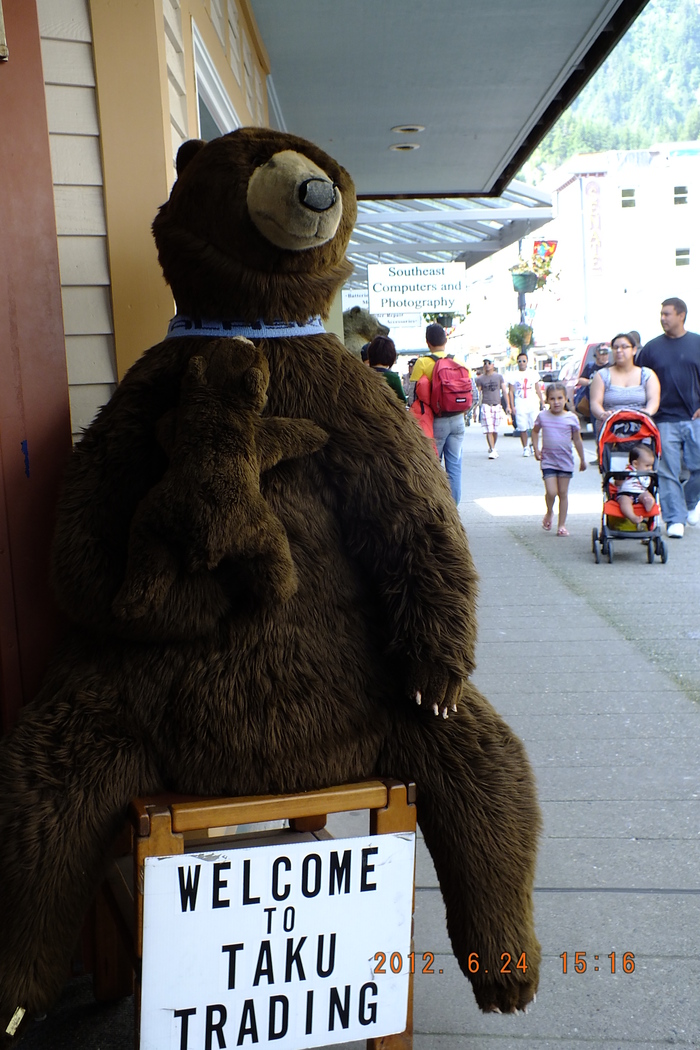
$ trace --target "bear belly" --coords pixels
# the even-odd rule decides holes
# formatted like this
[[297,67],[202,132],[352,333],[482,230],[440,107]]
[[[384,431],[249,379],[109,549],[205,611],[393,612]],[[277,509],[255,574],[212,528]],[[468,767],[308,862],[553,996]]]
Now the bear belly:
[[347,557],[335,515],[314,490],[305,468],[290,465],[273,472],[266,497],[286,529],[298,578],[298,591],[288,602],[268,605],[252,600],[220,622],[214,633],[177,644],[135,645],[129,642],[104,642],[101,656],[85,649],[91,665],[105,667],[106,650],[112,647],[113,678],[130,714],[141,724],[165,787],[187,793],[244,794],[306,790],[371,775],[390,720],[389,710],[400,686],[400,677],[383,653],[381,615],[360,572]]

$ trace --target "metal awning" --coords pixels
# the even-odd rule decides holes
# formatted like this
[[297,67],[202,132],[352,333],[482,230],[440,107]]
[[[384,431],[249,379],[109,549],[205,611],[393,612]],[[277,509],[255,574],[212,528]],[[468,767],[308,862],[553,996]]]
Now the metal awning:
[[272,124],[313,141],[337,159],[353,175],[359,196],[381,199],[503,195],[534,148],[597,69],[645,5],[646,0],[446,0],[258,0],[250,2],[271,62],[270,107]]
[[403,264],[411,262],[464,261],[468,267],[507,246],[536,231],[553,217],[551,196],[543,191],[514,180],[501,197],[399,200],[359,200],[358,218],[347,255],[356,268],[346,287],[351,288],[366,285],[366,265],[379,262]]

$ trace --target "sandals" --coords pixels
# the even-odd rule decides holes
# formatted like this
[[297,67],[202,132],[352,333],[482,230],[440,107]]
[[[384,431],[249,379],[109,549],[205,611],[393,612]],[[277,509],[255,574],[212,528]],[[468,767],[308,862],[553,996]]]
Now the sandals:
[[557,530],[557,536],[563,537],[567,537],[570,535],[568,530],[563,526]]
[[549,522],[545,516],[542,521],[542,528],[546,531],[550,531],[551,529],[552,523],[550,519]]

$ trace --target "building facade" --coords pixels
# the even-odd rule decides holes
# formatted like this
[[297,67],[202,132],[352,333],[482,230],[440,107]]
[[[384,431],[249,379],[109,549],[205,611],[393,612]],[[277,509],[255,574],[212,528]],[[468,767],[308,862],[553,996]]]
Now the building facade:
[[0,169],[3,214],[0,247],[0,723],[4,729],[12,723],[23,701],[34,695],[62,625],[50,595],[48,564],[55,504],[71,443],[108,399],[118,381],[145,348],[161,341],[175,306],[159,268],[150,226],[158,208],[167,198],[175,176],[174,159],[179,145],[189,137],[211,137],[242,125],[268,124],[267,80],[270,62],[247,0],[2,0],[5,38],[0,49],[0,106],[3,134]]
[[[547,236],[558,240],[555,269],[559,271],[558,294],[563,311],[569,319],[570,336],[594,341],[608,339],[618,331],[636,329],[645,341],[660,333],[659,316],[661,300],[677,295],[688,303],[690,327],[697,310],[696,330],[700,325],[700,142],[661,144],[646,150],[611,152],[575,157],[548,181],[555,203],[555,218],[547,229]],[[544,300],[537,310],[546,324],[546,305]]]

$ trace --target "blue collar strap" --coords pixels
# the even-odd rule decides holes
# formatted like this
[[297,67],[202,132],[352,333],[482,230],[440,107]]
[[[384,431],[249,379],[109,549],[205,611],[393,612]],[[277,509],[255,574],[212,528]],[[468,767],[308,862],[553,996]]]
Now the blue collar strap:
[[258,320],[251,324],[237,319],[225,320],[213,320],[178,314],[169,323],[166,338],[189,336],[222,337],[244,337],[249,339],[272,338],[281,338],[321,334],[326,332],[319,314],[310,318],[306,324],[298,324],[292,321],[275,320],[271,325]]

